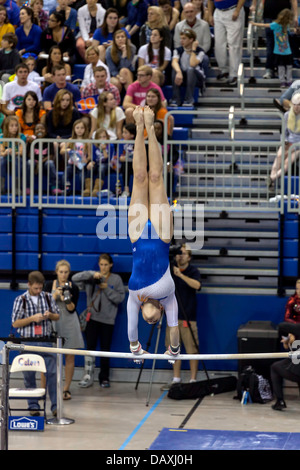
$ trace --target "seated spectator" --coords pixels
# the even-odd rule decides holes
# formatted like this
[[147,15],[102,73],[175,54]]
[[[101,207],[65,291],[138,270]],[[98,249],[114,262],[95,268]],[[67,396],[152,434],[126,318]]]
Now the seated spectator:
[[288,111],[291,107],[291,99],[294,93],[298,92],[299,89],[300,91],[300,80],[295,80],[289,87],[289,88],[282,93],[279,99],[275,99],[274,98],[273,103],[277,109],[278,109],[282,112],[284,112]]
[[52,109],[47,113],[46,119],[46,123],[48,132],[48,137],[56,139],[67,139],[71,137],[73,125],[76,120],[81,118],[81,115],[78,111],[73,104],[73,95],[69,90],[63,89],[57,92],[54,100]]
[[[8,170],[9,167],[10,169],[12,164],[12,160],[13,146],[15,153],[15,169],[16,181],[14,182],[16,187],[16,192],[18,195],[19,184],[22,173],[22,163],[23,146],[18,143],[12,143],[10,139],[19,139],[23,140],[25,145],[26,138],[20,131],[20,127],[18,119],[15,115],[10,115],[5,118],[3,125],[3,134],[0,134],[0,165],[1,179],[0,183],[1,187],[1,194],[7,193],[7,190],[5,188]],[[11,172],[11,168],[9,171]]]
[[103,92],[111,92],[114,96],[117,107],[121,104],[120,94],[118,88],[110,83],[107,79],[107,71],[105,67],[101,66],[97,66],[94,70],[94,81],[87,86],[81,89],[81,98],[93,97],[97,96],[97,103],[99,95]]
[[38,102],[42,102],[42,97],[41,92],[39,86],[35,83],[28,80],[29,70],[28,65],[21,63],[16,66],[15,71],[17,79],[4,85],[3,90],[1,102],[2,106],[1,107],[2,112],[7,116],[10,115],[14,115],[16,109],[22,106],[23,100],[25,95],[27,91],[31,90],[35,92],[38,98]]
[[21,56],[26,53],[33,53],[38,55],[40,51],[40,42],[42,30],[35,22],[34,14],[32,9],[28,7],[24,6],[20,9],[20,26],[16,30],[16,34],[18,38],[18,42],[17,47]]
[[49,13],[45,10],[43,8],[44,4],[43,0],[31,0],[30,3],[30,8],[32,8],[34,16],[36,23],[42,30],[42,31],[46,29],[48,25]]
[[122,25],[126,25],[127,23],[127,5],[128,1],[126,0],[106,0],[105,4],[107,9],[107,10],[112,8],[118,11],[119,18]]
[[77,21],[77,10],[76,10],[70,6],[68,0],[57,0],[57,4],[56,8],[50,11],[50,14],[55,11],[61,13],[64,17],[64,25],[70,29],[74,32],[76,27]]
[[[196,18],[201,19],[207,22],[209,22],[209,13],[204,1],[202,0],[191,0],[191,3],[195,6],[196,12]],[[187,19],[186,18],[185,11],[183,10],[181,14],[181,20]],[[245,4],[244,7],[245,9]]]
[[106,69],[107,75],[107,80],[110,81],[110,72],[108,67],[100,58],[100,53],[98,47],[94,46],[91,46],[87,48],[86,53],[86,61],[88,65],[85,68],[84,72],[84,76],[81,84],[81,88],[83,88],[93,83],[94,79],[94,68],[97,66],[102,66]]
[[66,77],[66,70],[64,65],[59,65],[53,68],[53,83],[44,89],[43,95],[44,107],[46,111],[50,110],[54,101],[56,95],[59,90],[64,89],[70,91],[72,94],[74,103],[80,100],[81,97],[79,88],[77,86],[67,82]]
[[97,0],[87,0],[87,4],[79,8],[78,12],[79,32],[79,36],[76,42],[76,46],[79,53],[82,59],[85,60],[85,54],[86,48],[92,45],[92,39],[95,31],[102,25],[105,14],[105,10],[101,4],[97,3]]
[[[300,143],[300,92],[296,92],[292,97],[291,101],[292,105],[291,109],[284,114],[285,128],[285,148],[280,147],[277,153],[277,155],[274,161],[269,179],[269,188],[273,188],[275,186],[275,182],[281,177],[282,171],[282,158],[284,158],[284,173],[286,173],[288,169],[288,151],[292,144],[296,143]],[[299,151],[293,150],[291,154],[291,164],[295,163],[295,160],[299,158]]]
[[97,108],[91,111],[90,114],[92,119],[91,137],[97,128],[103,127],[107,130],[109,135],[112,140],[121,139],[122,135],[122,127],[125,119],[125,115],[121,107],[117,106],[114,96],[111,92],[103,92],[99,97]]
[[54,46],[49,50],[49,55],[46,66],[42,70],[42,75],[45,81],[44,84],[44,88],[54,83],[54,76],[53,72],[55,67],[60,66],[64,66],[66,73],[66,80],[70,79],[72,73],[71,68],[69,64],[63,61],[63,56],[61,50],[58,46]]
[[167,25],[165,17],[163,11],[160,7],[154,6],[149,6],[147,12],[147,22],[141,27],[140,32],[139,45],[142,46],[146,44],[149,44],[151,35],[153,29],[158,29],[163,31],[165,46],[171,49],[172,47],[172,37],[170,29]]
[[25,95],[23,100],[22,107],[16,110],[15,113],[19,121],[21,133],[25,134],[26,142],[30,144],[34,139],[34,134],[36,125],[41,122],[45,125],[46,117],[46,111],[41,108],[38,98],[35,92],[31,91],[27,91]]
[[106,62],[111,74],[110,82],[119,88],[120,94],[124,86],[125,92],[129,85],[133,82],[134,62],[134,57],[136,50],[136,48],[130,41],[123,29],[116,31],[113,36],[113,41],[106,51]]
[[199,87],[202,93],[204,88],[205,78],[205,74],[203,68],[203,62],[205,55],[204,51],[200,48],[194,31],[189,29],[181,32],[180,37],[181,43],[182,45],[174,50],[172,62],[172,98],[170,106],[180,106],[181,102],[181,94],[180,90],[182,86],[186,87],[184,99],[182,106],[194,106],[194,96],[195,88]]
[[165,21],[172,35],[173,35],[175,27],[179,20],[180,14],[179,10],[173,6],[171,0],[158,0],[158,5],[163,11]]
[[185,15],[185,19],[176,24],[174,35],[174,48],[180,47],[180,32],[184,30],[191,29],[196,33],[196,37],[200,47],[206,53],[210,50],[211,44],[211,35],[210,31],[209,24],[205,21],[196,17],[197,11],[194,4],[190,2],[185,4],[183,10]]
[[35,54],[32,55],[31,53],[27,53],[23,55],[23,61],[28,67],[29,71],[28,80],[37,83],[40,87],[40,84],[42,80],[42,78],[36,70],[36,61]]
[[[165,123],[165,117],[168,112],[167,108],[163,106],[160,93],[158,89],[154,88],[150,88],[147,93],[146,98],[145,105],[149,106],[153,110],[154,114],[154,120],[160,120]],[[168,122],[168,135],[171,139],[173,133],[174,123],[174,117],[171,115],[169,115],[167,120]],[[146,128],[145,130],[145,138],[147,135]]]
[[300,280],[299,278],[296,282],[296,286],[295,292],[288,300],[285,307],[285,313],[284,320],[285,322],[296,323],[300,323]]
[[150,37],[150,42],[140,47],[138,51],[138,66],[147,65],[151,66],[153,69],[152,80],[161,87],[165,83],[165,73],[167,68],[171,62],[171,50],[165,46],[164,30],[162,29],[153,28]]
[[62,13],[57,11],[50,13],[48,27],[42,32],[41,37],[41,48],[42,54],[49,54],[50,49],[55,45],[59,46],[63,54],[64,58],[68,59],[70,64],[74,64],[76,59],[75,60],[76,48],[76,43],[74,35],[71,29],[64,25],[64,17]]
[[14,27],[15,28],[19,26],[20,22],[20,17],[19,19],[20,13],[20,9],[17,3],[13,1],[9,0],[0,0],[0,5],[4,6],[6,9],[8,19],[9,23],[13,25]]
[[[16,47],[18,41],[17,36],[13,33],[8,33],[3,35],[1,42],[0,57],[0,77],[3,82],[8,82],[10,76],[14,74],[16,65],[18,65],[21,61],[20,56]],[[0,12],[1,15],[1,9]]]
[[140,47],[139,35],[141,26],[147,21],[147,16],[148,2],[145,0],[130,0],[127,5],[127,17],[126,28],[129,33],[131,38],[131,42],[135,45],[137,49]]
[[14,27],[9,21],[6,9],[3,5],[0,5],[0,44],[4,35],[10,33],[14,34],[15,33],[15,29]]
[[[100,59],[105,63],[105,58],[106,50],[112,43],[113,38],[113,34],[118,30],[123,29],[119,21],[119,17],[118,10],[114,8],[107,8],[102,25],[98,28],[96,30],[93,36],[93,45],[99,47]],[[125,28],[124,30],[130,39],[129,34]]]
[[123,101],[123,108],[125,111],[126,119],[126,123],[134,123],[134,119],[132,114],[135,107],[138,106],[145,106],[146,95],[150,88],[155,88],[159,90],[161,97],[162,101],[162,105],[166,107],[167,103],[161,88],[156,84],[152,80],[152,74],[153,72],[151,67],[145,65],[138,68],[137,75],[137,80],[130,85],[127,89],[126,94]]

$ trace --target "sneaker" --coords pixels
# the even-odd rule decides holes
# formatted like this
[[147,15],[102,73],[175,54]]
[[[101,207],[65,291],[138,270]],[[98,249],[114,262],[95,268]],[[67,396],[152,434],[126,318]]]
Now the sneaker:
[[181,379],[180,381],[175,381],[173,380],[172,382],[168,384],[164,384],[160,389],[162,391],[170,390],[170,389],[174,384],[178,384],[181,383]]
[[30,412],[30,416],[40,416],[40,411],[37,409],[33,409],[29,410]]
[[110,384],[108,380],[103,380],[100,384],[101,387],[104,388],[110,388]]
[[278,99],[274,98],[273,101],[273,105],[279,110],[283,113],[287,112],[286,111],[283,106]]
[[234,77],[229,80],[228,81],[228,85],[231,86],[236,86],[237,84],[237,77]]
[[179,107],[179,104],[174,100],[172,100],[170,101],[168,106],[171,107]]
[[271,406],[273,410],[282,411],[285,407],[286,409],[286,405],[284,401],[284,400],[277,400],[275,404]]
[[280,88],[286,88],[287,87],[287,83],[285,82],[281,82],[280,84]]
[[273,78],[273,74],[272,70],[269,69],[268,68],[263,76],[264,79],[271,79]]
[[227,73],[222,73],[218,75],[216,76],[218,77],[216,77],[218,81],[226,82],[228,80],[229,74]]
[[194,107],[194,103],[193,102],[185,101],[184,101],[181,106],[184,107]]
[[93,380],[89,374],[86,374],[79,383],[78,382],[79,387],[83,388],[87,388],[93,385]]
[[128,191],[124,190],[121,195],[121,197],[129,197],[130,195],[130,193]]

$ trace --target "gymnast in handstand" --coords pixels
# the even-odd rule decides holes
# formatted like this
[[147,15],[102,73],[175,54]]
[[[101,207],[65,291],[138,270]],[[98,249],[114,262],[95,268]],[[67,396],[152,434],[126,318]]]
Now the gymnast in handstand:
[[[147,106],[143,109],[137,106],[133,113],[136,125],[136,135],[133,159],[133,184],[131,200],[128,213],[129,235],[132,244],[133,256],[133,264],[132,273],[128,284],[129,294],[127,307],[128,323],[128,334],[131,352],[139,355],[144,353],[141,345],[138,340],[138,319],[140,310],[145,321],[150,324],[154,324],[160,321],[164,310],[170,330],[170,345],[166,353],[172,356],[180,354],[178,323],[178,307],[175,295],[175,285],[170,273],[169,260],[169,247],[173,232],[173,219],[163,180],[163,161],[160,147],[157,141],[154,129],[154,112]],[[148,160],[144,138],[144,128],[146,128],[148,139]]]

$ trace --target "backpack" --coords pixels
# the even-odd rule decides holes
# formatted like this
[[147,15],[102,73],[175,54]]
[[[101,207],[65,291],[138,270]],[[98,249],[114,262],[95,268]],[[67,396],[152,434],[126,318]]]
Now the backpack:
[[238,378],[237,385],[237,397],[235,397],[243,402],[248,397],[251,402],[264,404],[273,399],[273,395],[269,381],[261,375],[258,375],[255,371],[251,365],[245,367],[241,373]]

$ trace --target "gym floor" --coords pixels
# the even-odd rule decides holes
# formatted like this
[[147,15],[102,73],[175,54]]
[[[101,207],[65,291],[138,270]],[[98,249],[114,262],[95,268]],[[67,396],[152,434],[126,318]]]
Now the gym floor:
[[[207,396],[202,400],[175,400],[168,398],[166,391],[160,391],[162,383],[153,383],[150,390],[148,383],[139,383],[137,388],[135,382],[112,382],[110,388],[102,389],[96,381],[93,386],[87,389],[78,388],[78,381],[73,381],[71,390],[73,399],[63,402],[62,416],[74,420],[73,424],[46,424],[43,432],[23,431],[8,431],[8,450],[123,450],[127,451],[159,449],[167,450],[174,449],[224,449],[238,450],[246,448],[257,449],[288,449],[292,438],[292,448],[300,449],[300,426],[299,421],[300,409],[299,390],[288,383],[285,388],[286,410],[280,412],[272,410],[271,404],[251,404],[241,405],[240,400],[234,399],[235,391],[213,396]],[[22,386],[22,379],[15,379],[10,386]]]

